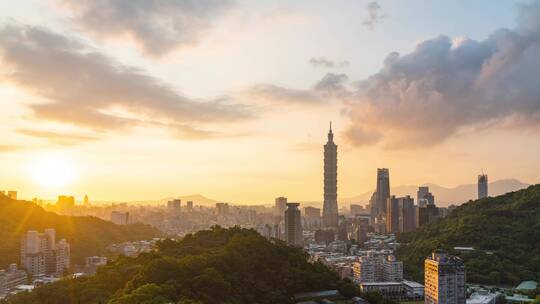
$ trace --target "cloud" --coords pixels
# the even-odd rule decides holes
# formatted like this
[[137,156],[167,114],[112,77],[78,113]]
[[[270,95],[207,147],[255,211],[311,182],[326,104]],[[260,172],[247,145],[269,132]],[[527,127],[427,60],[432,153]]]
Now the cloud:
[[346,60],[337,62],[334,61],[324,57],[319,57],[315,58],[310,58],[309,63],[315,67],[334,68],[334,67],[339,68],[345,67],[351,64]]
[[310,90],[301,90],[288,88],[271,84],[258,84],[249,88],[246,93],[248,97],[260,101],[273,104],[277,103],[286,104],[316,104],[322,102],[319,96]]
[[13,145],[0,145],[0,153],[4,153],[18,151],[22,149],[22,147]]
[[362,25],[371,30],[373,29],[376,24],[382,22],[382,21],[385,17],[381,12],[381,8],[379,4],[375,1],[371,2],[369,2],[366,7],[367,13],[368,14],[366,18],[362,23]]
[[345,86],[348,81],[348,76],[344,74],[327,73],[324,77],[315,84],[312,88],[306,89],[293,89],[271,84],[259,84],[252,86],[242,94],[242,98],[246,98],[273,105],[277,104],[294,105],[305,105],[307,106],[322,105],[333,99],[343,99],[348,92]]
[[77,134],[62,133],[50,131],[46,131],[29,129],[19,129],[15,131],[20,134],[32,137],[44,139],[48,140],[51,142],[61,145],[67,145],[67,146],[79,144],[85,142],[98,140],[99,137],[87,135]]
[[413,52],[405,55],[394,53],[388,55],[381,71],[356,84],[353,101],[346,102],[346,112],[352,123],[346,134],[350,141],[358,146],[379,142],[389,148],[420,147],[435,145],[458,133],[505,123],[504,126],[527,127],[540,126],[540,21],[540,0],[521,8],[516,29],[500,29],[491,34],[486,40],[478,41],[464,38],[452,39],[443,35],[420,43]]
[[145,53],[154,56],[161,56],[177,48],[196,45],[213,26],[217,18],[224,14],[235,5],[234,1],[224,0],[179,0],[175,1],[167,0],[80,0],[74,1],[62,0],[63,7],[68,9],[72,14],[71,19],[82,29],[100,38],[130,38],[139,44]]
[[344,84],[348,81],[348,76],[345,74],[341,74],[327,73],[322,79],[315,84],[314,89],[317,91],[336,92],[345,90]]
[[178,125],[188,125],[195,130],[202,125],[214,122],[238,121],[250,117],[251,113],[246,106],[233,103],[226,97],[209,100],[200,100],[189,98],[178,93],[168,85],[136,68],[124,65],[76,40],[42,28],[27,26],[6,26],[0,29],[0,61],[5,68],[0,78],[47,100],[47,102],[31,104],[30,108],[38,119],[57,121],[102,131],[124,128],[143,123],[158,124],[174,128]]

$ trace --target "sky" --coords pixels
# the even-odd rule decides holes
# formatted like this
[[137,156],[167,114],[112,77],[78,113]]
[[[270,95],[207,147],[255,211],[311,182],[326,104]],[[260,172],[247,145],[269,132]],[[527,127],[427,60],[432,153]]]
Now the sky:
[[338,146],[338,197],[351,197],[374,189],[377,167],[389,167],[392,185],[418,185],[428,182],[448,186],[476,182],[476,176],[485,171],[491,181],[513,177],[527,183],[539,182],[540,110],[540,1],[419,1],[374,1],[352,0],[320,1],[279,1],[51,0],[0,1],[0,105],[3,115],[0,131],[0,189],[18,190],[21,198],[53,198],[60,194],[71,194],[80,200],[87,193],[91,200],[132,201],[198,193],[217,200],[247,204],[268,203],[278,196],[288,196],[290,201],[322,200],[322,151],[331,120]]

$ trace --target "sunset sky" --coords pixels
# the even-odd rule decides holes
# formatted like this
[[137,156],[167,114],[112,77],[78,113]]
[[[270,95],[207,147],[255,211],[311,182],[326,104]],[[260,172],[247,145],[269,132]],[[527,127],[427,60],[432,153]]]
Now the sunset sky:
[[92,200],[141,200],[199,193],[214,199],[238,203],[265,203],[280,195],[293,200],[322,200],[322,149],[331,120],[338,150],[338,197],[349,197],[374,189],[377,167],[390,167],[391,185],[418,185],[429,181],[446,187],[475,182],[482,169],[492,181],[513,177],[530,184],[540,180],[540,1],[415,1],[223,1],[93,0],[67,1],[0,1],[0,105],[3,115],[0,131],[0,190],[18,190],[21,197],[55,198],[58,194],[89,195]]

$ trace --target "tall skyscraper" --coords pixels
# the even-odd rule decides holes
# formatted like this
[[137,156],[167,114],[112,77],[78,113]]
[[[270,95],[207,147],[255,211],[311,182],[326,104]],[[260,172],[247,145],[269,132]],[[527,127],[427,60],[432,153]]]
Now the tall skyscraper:
[[287,203],[287,208],[284,213],[285,229],[285,239],[288,245],[303,246],[303,235],[302,237],[303,232],[301,220],[301,215],[300,211],[298,207],[300,203]]
[[287,199],[286,197],[279,197],[275,198],[275,211],[277,215],[282,216],[283,216],[284,213],[286,209]]
[[389,169],[385,168],[378,168],[377,171],[376,199],[376,205],[375,209],[376,213],[375,216],[386,215],[387,202],[390,197]]
[[328,140],[324,147],[324,192],[323,215],[323,224],[325,227],[338,228],[338,217],[337,194],[337,146],[333,140],[333,135],[330,122],[330,127],[328,135]]
[[438,250],[433,252],[431,256],[427,257],[424,264],[425,270],[425,304],[466,304],[466,274],[463,262],[457,257],[448,255]]
[[482,199],[483,198],[488,197],[488,176],[485,174],[480,174],[482,175],[478,175],[478,199]]

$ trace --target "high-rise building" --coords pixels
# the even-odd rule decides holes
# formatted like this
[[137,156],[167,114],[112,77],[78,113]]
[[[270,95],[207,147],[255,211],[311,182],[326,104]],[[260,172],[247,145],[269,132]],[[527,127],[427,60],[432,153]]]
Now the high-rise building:
[[330,127],[328,135],[328,140],[324,147],[324,192],[323,215],[323,223],[325,227],[338,228],[338,216],[337,193],[337,145],[334,143],[332,130],[330,122]]
[[90,205],[89,199],[88,195],[85,195],[83,201],[83,205],[87,207],[91,206]]
[[488,197],[488,175],[484,174],[480,174],[482,175],[478,175],[478,199],[482,199],[483,198]]
[[386,216],[386,232],[389,233],[394,233],[394,234],[399,232],[399,220],[400,214],[399,201],[395,196],[391,196],[387,201]]
[[399,218],[399,231],[400,233],[404,232],[408,232],[414,230],[416,226],[415,215],[414,199],[407,195],[408,196],[398,198]]
[[303,245],[303,232],[301,220],[301,215],[300,211],[298,207],[300,203],[287,203],[287,208],[284,213],[285,229],[285,238],[286,242],[290,245],[301,246]]
[[229,204],[227,203],[216,203],[216,207],[215,211],[217,216],[228,216],[229,212]]
[[112,211],[110,217],[112,222],[119,225],[127,225],[129,222],[129,212],[116,211]]
[[427,204],[435,204],[435,200],[433,194],[429,191],[429,187],[427,186],[420,186],[417,192],[417,201],[420,206],[420,201],[424,199],[427,201]]
[[390,188],[389,173],[389,169],[385,168],[377,168],[377,176],[376,195],[375,206],[376,216],[382,215],[386,215],[386,209],[388,200],[390,197]]
[[388,255],[384,261],[383,259],[383,278],[385,282],[401,282],[403,279],[403,262],[397,260],[395,256],[393,255]]
[[281,217],[284,213],[286,209],[287,199],[286,197],[278,197],[276,198],[275,199],[275,211],[277,215]]
[[167,202],[167,210],[172,213],[179,213],[181,210],[181,200],[179,199],[174,199],[172,200]]
[[370,219],[370,218],[365,216],[361,216],[356,218],[355,217],[356,224],[355,235],[355,239],[358,244],[363,245],[367,240],[367,233],[369,229]]
[[56,205],[56,207],[62,210],[68,210],[74,208],[75,204],[75,200],[73,196],[60,195],[58,198]]
[[187,212],[192,212],[193,210],[193,201],[187,201],[186,204],[186,208]]
[[40,233],[32,230],[27,232],[21,239],[21,264],[30,274],[35,275],[50,274],[59,276],[63,274],[65,270],[69,267],[70,261],[70,246],[64,238],[57,243],[55,241],[55,229],[45,229],[44,233]]
[[432,255],[426,258],[424,263],[425,287],[425,304],[466,304],[466,272],[463,262],[457,257],[448,255],[441,251],[434,251]]

